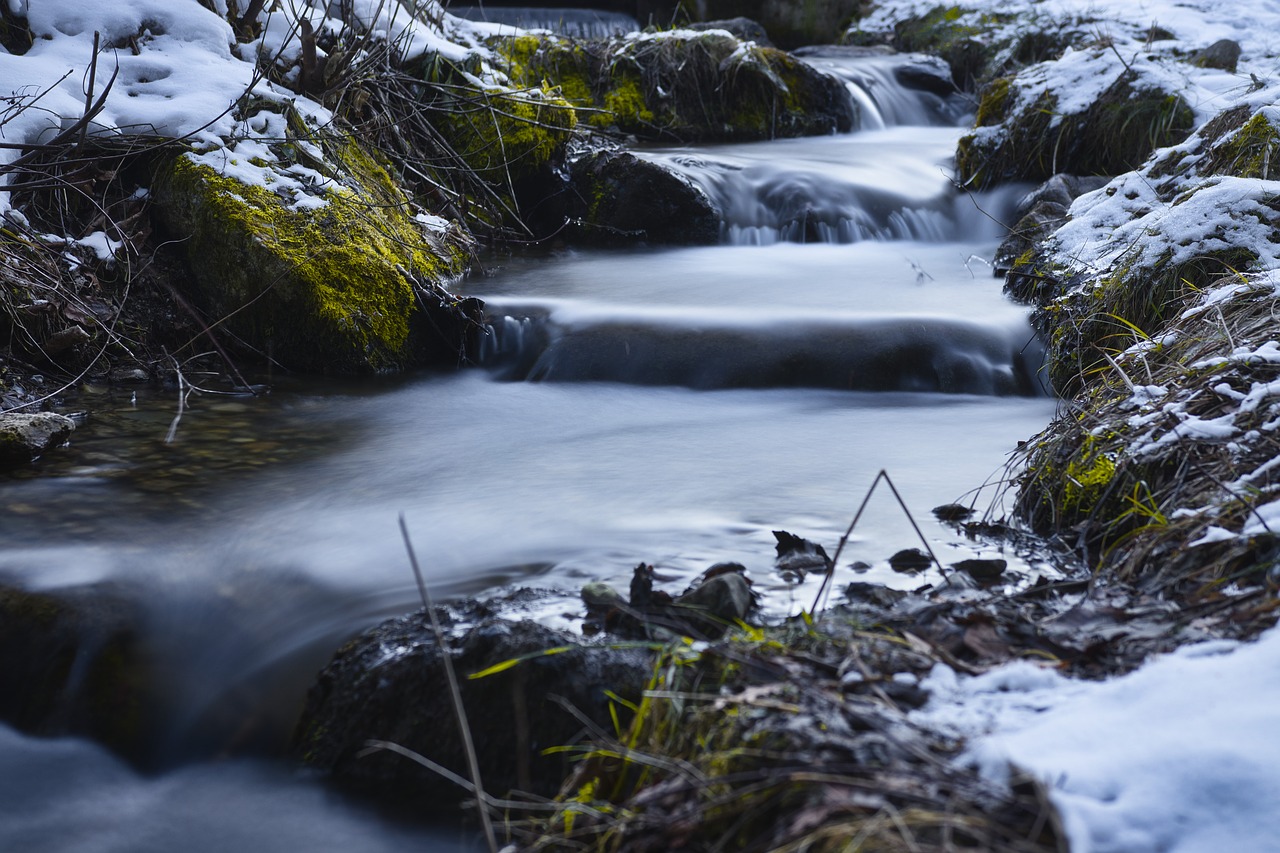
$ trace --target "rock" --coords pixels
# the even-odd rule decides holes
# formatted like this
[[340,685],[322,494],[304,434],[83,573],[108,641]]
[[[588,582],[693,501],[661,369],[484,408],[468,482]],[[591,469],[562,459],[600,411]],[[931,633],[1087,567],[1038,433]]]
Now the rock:
[[894,71],[896,79],[905,87],[931,93],[944,98],[950,96],[958,91],[952,76],[951,68],[945,61],[937,57],[921,56],[906,64],[897,66]]
[[745,42],[721,30],[701,32],[684,29],[653,33],[644,38],[583,42],[538,33],[493,37],[488,42],[505,61],[512,82],[538,87],[544,79],[558,85],[568,103],[581,111],[588,126],[647,141],[684,142],[745,141],[847,132],[855,125],[856,107],[843,82],[776,48]]
[[935,517],[944,522],[960,522],[966,520],[974,514],[975,510],[971,507],[959,504],[946,504],[933,508],[932,512]]
[[140,609],[111,585],[95,585],[51,593],[31,592],[10,588],[0,589],[0,719],[20,730],[36,735],[77,735],[91,737],[120,754],[135,759],[147,753],[149,737],[158,720],[151,712],[149,665],[136,631],[143,618]]
[[720,216],[704,191],[682,176],[659,164],[623,151],[596,151],[577,160],[570,169],[567,218],[574,222],[573,235],[580,241],[595,244],[643,243],[652,244],[715,244],[720,236]]
[[[384,622],[341,648],[311,687],[295,738],[295,754],[307,765],[325,771],[345,787],[374,796],[384,803],[412,804],[417,810],[452,812],[468,793],[405,757],[384,751],[361,756],[369,740],[388,741],[427,757],[466,777],[468,772],[438,645],[424,611]],[[557,792],[570,764],[564,754],[544,754],[544,750],[579,742],[585,726],[564,706],[570,706],[606,731],[614,730],[607,691],[636,702],[652,671],[652,656],[648,650],[583,644],[580,639],[535,623],[492,619],[447,640],[474,739],[485,791],[498,797],[516,789],[548,798]],[[479,678],[470,677],[490,667],[528,656],[508,668]]]
[[10,413],[0,414],[0,470],[7,470],[29,464],[38,457],[64,443],[75,427],[75,423],[69,418],[55,413],[40,412],[36,413]]
[[[1036,203],[1033,208],[1020,218],[999,246],[993,258],[993,272],[997,277],[1004,276],[1019,265],[1018,261],[1038,246],[1067,220],[1067,207],[1054,201],[1044,200]],[[1017,291],[1012,286],[1010,291]]]
[[772,36],[779,46],[790,49],[806,45],[829,43],[835,41],[848,21],[858,15],[861,0],[698,0],[697,4],[683,3],[683,9],[690,10],[695,8],[701,20],[745,16],[760,23]]
[[899,572],[916,572],[925,570],[933,564],[933,559],[926,553],[918,549],[905,549],[896,553],[888,559],[892,570]]
[[[453,298],[442,285],[462,272],[469,258],[470,238],[438,217],[428,225],[413,215],[404,196],[383,167],[352,139],[315,134],[298,115],[261,112],[255,120],[279,123],[284,137],[273,151],[278,161],[221,163],[198,155],[180,155],[159,167],[154,206],[164,230],[183,245],[193,277],[192,301],[250,346],[292,369],[331,374],[385,372],[442,361],[455,365],[469,335],[480,328],[477,302]],[[269,187],[239,180],[236,174],[258,170]],[[303,183],[286,170],[299,165],[316,178]]]
[[[1094,175],[1117,175],[1138,167],[1154,150],[1181,142],[1194,126],[1194,113],[1177,92],[1160,88],[1160,77],[1126,69],[1117,76],[1071,81],[1071,91],[1058,91],[1069,77],[1057,73],[1052,62],[1026,68],[1015,77],[996,79],[983,90],[973,130],[958,141],[956,159],[957,177],[965,186],[978,189],[1012,181],[1044,181],[1059,172]],[[1089,104],[1078,112],[1063,115],[1057,107],[1061,100]]]
[[852,582],[845,587],[845,596],[850,602],[867,605],[886,610],[890,610],[910,593],[904,591],[891,589],[882,585],[862,582]]
[[764,47],[774,47],[764,27],[756,21],[746,17],[739,16],[732,18],[691,23],[687,28],[694,31],[721,30],[728,32],[740,40],[746,42],[751,42]]
[[1228,39],[1221,39],[1193,55],[1191,62],[1198,67],[1224,70],[1231,73],[1236,73],[1239,58],[1241,54],[1241,47],[1238,42]]
[[1007,562],[1002,559],[985,559],[975,558],[958,561],[952,565],[953,569],[964,572],[981,584],[989,584],[997,582],[1004,573],[1007,567]]
[[785,575],[797,575],[801,580],[806,572],[827,572],[832,568],[831,560],[823,546],[782,530],[774,530],[773,534],[776,540],[775,568]]
[[730,572],[711,577],[692,591],[676,598],[673,603],[673,610],[685,621],[700,629],[702,634],[713,638],[721,636],[729,626],[744,620],[754,606],[754,598],[749,583],[742,574]]

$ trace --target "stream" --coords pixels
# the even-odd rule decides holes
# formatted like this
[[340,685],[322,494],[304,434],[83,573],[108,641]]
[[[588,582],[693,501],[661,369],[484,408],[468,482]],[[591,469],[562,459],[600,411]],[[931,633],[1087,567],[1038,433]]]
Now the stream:
[[[456,830],[400,826],[341,799],[272,758],[314,674],[345,636],[419,604],[397,523],[403,512],[436,598],[532,587],[548,590],[526,613],[564,627],[578,624],[577,590],[589,579],[625,586],[636,563],[649,562],[675,592],[715,561],[741,561],[773,617],[810,607],[820,577],[798,580],[772,571],[774,530],[787,530],[833,548],[880,469],[888,472],[942,562],[998,554],[1009,561],[1015,583],[1044,569],[990,544],[968,541],[932,517],[931,507],[960,500],[984,510],[996,499],[1008,453],[1047,424],[1055,406],[1038,379],[1040,353],[1022,308],[1006,301],[987,264],[1023,187],[971,198],[952,189],[948,170],[966,106],[900,87],[893,70],[904,58],[818,56],[811,60],[847,78],[864,113],[861,130],[842,136],[637,152],[670,165],[704,188],[726,215],[720,245],[611,251],[556,248],[536,256],[492,259],[461,288],[487,301],[491,327],[471,370],[356,383],[280,381],[262,398],[193,395],[179,417],[177,389],[86,387],[71,404],[90,413],[70,444],[27,473],[0,483],[0,574],[9,583],[40,590],[107,581],[145,603],[145,638],[175,664],[170,716],[142,773],[79,739],[34,739],[0,726],[0,849],[79,851],[468,849]],[[904,512],[881,489],[842,555],[837,588],[854,579],[911,589],[938,578],[891,571],[888,556],[920,544]],[[269,718],[249,757],[224,758],[234,719]]]

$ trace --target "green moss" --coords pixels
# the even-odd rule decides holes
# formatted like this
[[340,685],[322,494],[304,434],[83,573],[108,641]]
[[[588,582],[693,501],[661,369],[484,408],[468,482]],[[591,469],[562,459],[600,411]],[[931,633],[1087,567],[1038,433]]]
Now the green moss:
[[485,181],[501,187],[540,172],[562,154],[577,120],[573,107],[560,93],[548,85],[529,92],[493,88],[458,96],[435,113],[435,123],[465,163]]
[[1001,123],[1006,118],[1012,79],[1005,76],[994,81],[984,89],[980,100],[975,119],[975,126],[979,127],[997,124]]
[[1276,162],[1280,155],[1280,131],[1262,113],[1254,115],[1236,131],[1211,148],[1206,161],[1199,170],[1202,175],[1227,175],[1244,178],[1257,178],[1265,180],[1280,171],[1280,162]]
[[1109,455],[1098,451],[1093,436],[1087,436],[1076,456],[1069,461],[1064,472],[1063,493],[1063,504],[1065,512],[1077,516],[1088,515],[1107,491],[1115,478],[1117,468],[1115,460]]
[[160,200],[173,229],[183,233],[205,304],[241,337],[258,347],[273,349],[276,359],[299,368],[324,372],[396,371],[413,363],[412,326],[418,307],[417,284],[436,284],[461,273],[465,259],[460,246],[430,240],[407,213],[407,202],[386,170],[352,140],[328,142],[330,168],[337,179],[325,192],[322,206],[293,206],[265,187],[240,183],[185,155],[172,160],[160,179]]

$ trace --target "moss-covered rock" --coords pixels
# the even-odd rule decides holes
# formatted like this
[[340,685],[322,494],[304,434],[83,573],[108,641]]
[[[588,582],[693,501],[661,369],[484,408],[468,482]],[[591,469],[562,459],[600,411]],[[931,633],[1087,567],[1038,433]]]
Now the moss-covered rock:
[[588,126],[657,141],[735,141],[822,134],[851,130],[856,110],[842,83],[782,51],[742,41],[725,32],[678,30],[593,42],[571,42],[554,36],[529,34],[493,40],[494,46],[507,60],[512,81],[518,85],[540,85],[544,80],[560,87],[562,95],[585,115]]
[[[1011,181],[1041,181],[1060,171],[1084,175],[1115,175],[1138,167],[1154,150],[1182,141],[1194,126],[1193,112],[1177,93],[1167,91],[1126,68],[1101,88],[1096,97],[1081,100],[1079,91],[1058,91],[1055,86],[1070,75],[1054,75],[1046,69],[1032,69],[1012,79],[1001,78],[987,86],[980,101],[975,130],[961,139],[957,148],[957,176],[968,187],[983,188]],[[1098,73],[1107,74],[1105,62]]]
[[[443,285],[463,272],[469,256],[469,240],[458,228],[437,217],[416,216],[386,170],[351,137],[327,137],[309,130],[296,115],[281,124],[283,141],[274,146],[246,145],[243,154],[182,155],[168,162],[157,177],[156,206],[165,229],[184,244],[199,303],[216,326],[225,326],[248,345],[290,368],[325,373],[353,373],[397,370],[461,353],[469,327],[468,306],[450,296]],[[281,120],[275,113],[264,113],[263,122]]]
[[540,80],[523,89],[492,87],[454,90],[452,96],[435,101],[432,110],[434,124],[467,166],[488,184],[508,188],[561,162],[578,117],[571,103]]
[[30,413],[11,413],[0,414],[0,470],[6,470],[29,464],[36,458],[65,442],[75,427],[75,422],[64,416],[48,412]]

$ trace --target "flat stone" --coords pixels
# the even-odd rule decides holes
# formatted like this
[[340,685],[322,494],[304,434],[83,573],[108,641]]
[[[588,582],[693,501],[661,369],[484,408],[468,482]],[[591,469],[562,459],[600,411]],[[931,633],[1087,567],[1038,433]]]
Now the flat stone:
[[0,415],[0,470],[8,470],[28,464],[43,454],[65,442],[76,426],[70,418],[50,412],[10,413]]

